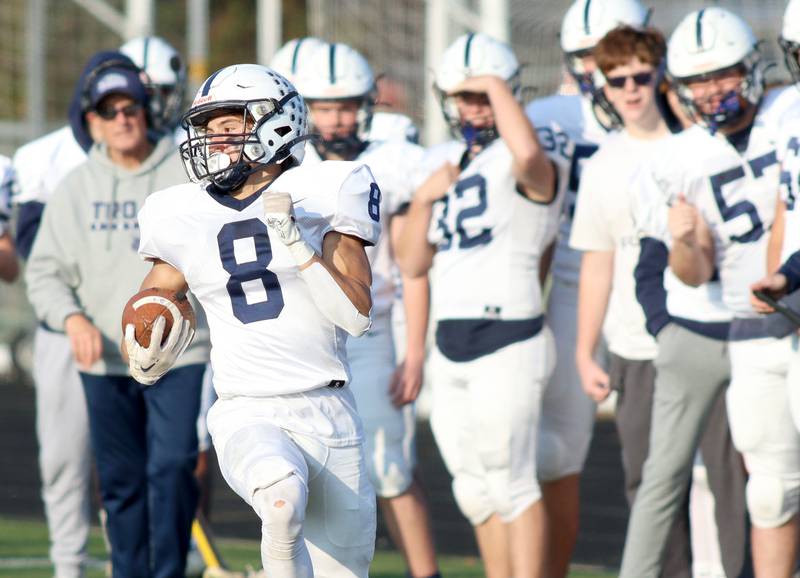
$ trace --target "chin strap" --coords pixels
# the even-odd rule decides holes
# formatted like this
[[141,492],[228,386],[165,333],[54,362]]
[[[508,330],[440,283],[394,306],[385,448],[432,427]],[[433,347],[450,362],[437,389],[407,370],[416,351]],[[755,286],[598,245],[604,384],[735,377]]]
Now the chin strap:
[[734,91],[730,91],[723,99],[715,112],[707,115],[702,115],[707,123],[712,134],[717,132],[720,127],[734,123],[740,119],[745,113],[747,108],[742,106],[740,95]]
[[461,126],[461,134],[469,149],[475,146],[485,147],[499,137],[496,127],[494,126],[478,129],[469,123],[466,123]]
[[362,140],[354,133],[345,137],[341,137],[332,139],[323,139],[319,137],[313,139],[312,143],[319,156],[324,159],[332,154],[347,160],[352,160],[358,157],[368,146],[368,142]]

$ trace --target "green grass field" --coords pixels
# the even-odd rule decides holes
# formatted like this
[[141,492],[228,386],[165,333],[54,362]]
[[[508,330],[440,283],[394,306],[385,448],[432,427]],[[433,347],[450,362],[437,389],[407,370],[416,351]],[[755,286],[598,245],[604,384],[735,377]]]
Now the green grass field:
[[[52,568],[47,564],[48,546],[46,525],[41,522],[16,520],[0,517],[0,578],[52,578]],[[218,545],[223,557],[234,570],[244,570],[246,566],[260,567],[259,545],[255,541],[231,540],[220,539]],[[483,574],[479,560],[471,557],[441,556],[440,563],[443,576],[450,578],[480,578]],[[377,551],[370,573],[371,578],[405,578],[405,569],[401,556],[393,551]],[[106,559],[105,550],[99,530],[93,530],[88,551],[93,562],[86,578],[104,578],[103,563]],[[612,578],[610,573],[587,569],[573,571],[569,578]]]

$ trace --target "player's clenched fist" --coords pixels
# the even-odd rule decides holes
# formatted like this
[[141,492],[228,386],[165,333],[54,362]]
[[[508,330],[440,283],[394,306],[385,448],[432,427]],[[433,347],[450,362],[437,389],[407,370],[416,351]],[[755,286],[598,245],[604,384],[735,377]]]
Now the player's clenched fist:
[[432,203],[444,197],[447,191],[453,183],[457,180],[459,173],[458,168],[446,161],[440,168],[433,172],[430,176],[417,190],[413,199],[426,203]]
[[296,222],[291,195],[287,193],[266,193],[263,197],[263,201],[266,223],[269,228],[287,247],[298,265],[302,266],[312,259],[316,253],[303,239]]
[[679,195],[677,201],[669,208],[668,219],[669,230],[672,237],[675,241],[687,244],[694,244],[696,232],[698,226],[699,212],[695,206],[687,202],[683,195]]

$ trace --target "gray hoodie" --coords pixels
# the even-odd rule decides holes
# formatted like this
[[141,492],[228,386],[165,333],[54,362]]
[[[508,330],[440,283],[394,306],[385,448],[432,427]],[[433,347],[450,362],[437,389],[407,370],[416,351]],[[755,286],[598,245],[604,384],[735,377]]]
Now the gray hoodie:
[[[103,337],[103,355],[87,372],[100,375],[127,375],[127,366],[122,360],[119,347],[122,338],[121,317],[125,303],[136,292],[151,266],[137,255],[139,236],[137,215],[149,193],[187,181],[171,135],[159,141],[150,155],[138,169],[130,171],[111,162],[105,146],[97,143],[90,149],[88,160],[76,168],[63,179],[45,208],[41,225],[27,264],[26,279],[28,295],[39,319],[52,330],[64,331],[64,321],[70,314],[82,312],[100,331]],[[177,366],[208,362],[209,349],[207,324],[201,308],[193,301],[198,320],[198,330],[193,343],[177,362]]]

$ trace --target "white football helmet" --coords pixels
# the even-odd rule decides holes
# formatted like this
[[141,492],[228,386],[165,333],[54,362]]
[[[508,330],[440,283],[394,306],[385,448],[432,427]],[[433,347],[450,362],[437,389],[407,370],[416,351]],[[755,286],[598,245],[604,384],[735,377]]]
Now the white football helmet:
[[[314,50],[305,54],[295,76],[297,90],[306,102],[338,100],[357,100],[360,104],[356,126],[353,133],[347,137],[314,142],[324,148],[342,154],[362,148],[363,143],[368,139],[376,96],[375,80],[371,67],[363,56],[355,49],[347,45],[339,43],[318,45]],[[311,117],[313,127],[313,113]]]
[[[241,187],[250,175],[260,168],[292,159],[297,164],[301,163],[304,155],[304,142],[307,138],[307,120],[305,103],[292,84],[272,69],[257,64],[240,64],[226,67],[212,74],[200,87],[190,108],[182,118],[181,124],[187,132],[187,139],[179,148],[188,177],[195,183],[211,183],[224,192],[231,192]],[[212,134],[207,131],[207,122],[214,117],[226,113],[241,113],[247,129],[242,134]],[[227,153],[216,150],[220,144],[242,147],[239,158],[233,162]]]
[[506,81],[516,98],[521,99],[520,67],[517,59],[510,46],[483,33],[469,33],[459,37],[447,48],[436,71],[434,88],[439,98],[444,117],[454,135],[472,142],[477,136],[477,142],[487,142],[497,136],[495,129],[478,131],[485,134],[472,135],[474,128],[462,126],[458,109],[452,97],[462,82],[472,77],[489,75],[499,77]]
[[[651,12],[637,0],[576,0],[568,9],[562,21],[560,40],[562,50],[566,58],[568,70],[580,84],[586,74],[582,64],[582,58],[589,55],[598,42],[610,31],[619,26],[624,25],[640,28],[647,26]],[[580,85],[581,91],[585,92],[584,87]]]
[[185,63],[176,49],[163,39],[156,36],[146,36],[131,39],[119,48],[120,52],[126,55],[140,68],[145,72],[147,77],[146,86],[150,95],[149,106],[156,130],[165,132],[171,130],[177,126],[185,96],[187,75]]
[[800,0],[789,0],[784,15],[782,31],[779,39],[779,43],[783,52],[786,65],[795,83],[800,83],[800,64],[798,60],[800,56]]
[[[764,66],[755,36],[748,24],[735,14],[719,6],[712,6],[690,13],[679,23],[669,40],[667,58],[668,74],[684,107],[691,116],[712,130],[734,122],[743,115],[749,106],[756,106],[760,101],[764,91]],[[694,100],[688,83],[713,77],[737,68],[741,69],[744,76],[739,90],[724,98],[717,110],[710,114],[701,112]]]
[[316,37],[309,36],[290,40],[283,45],[273,56],[270,62],[270,67],[282,75],[296,86],[296,81],[295,76],[305,58],[320,46],[327,43]]

